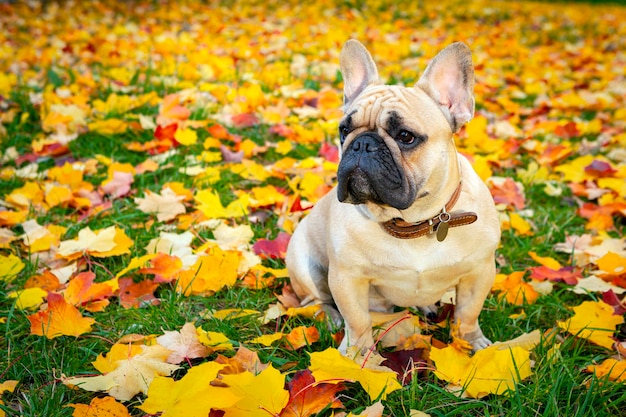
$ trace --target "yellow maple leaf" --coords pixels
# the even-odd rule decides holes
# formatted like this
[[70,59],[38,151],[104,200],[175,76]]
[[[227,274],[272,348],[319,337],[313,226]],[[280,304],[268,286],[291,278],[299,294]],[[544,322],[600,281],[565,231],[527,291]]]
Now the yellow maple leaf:
[[80,230],[77,237],[72,240],[62,241],[59,246],[58,255],[67,259],[75,259],[85,254],[87,254],[98,257],[106,257],[129,253],[133,242],[125,233],[123,230],[113,226],[107,228],[93,231],[88,227]]
[[215,246],[208,255],[199,256],[195,264],[190,268],[180,272],[176,286],[178,291],[186,295],[195,294],[206,294],[213,293],[224,287],[230,287],[234,285],[237,279],[238,273],[237,273],[240,260],[238,251],[223,251],[219,247]]
[[127,122],[123,120],[115,118],[110,118],[103,120],[97,120],[90,123],[89,122],[87,126],[90,131],[97,132],[104,135],[109,135],[123,133],[127,130],[128,126]]
[[123,269],[117,273],[115,277],[118,278],[122,276],[132,270],[143,267],[146,263],[158,256],[158,253],[151,253],[138,257],[132,258],[129,264]]
[[591,342],[610,349],[613,345],[615,341],[611,337],[615,332],[617,325],[622,324],[624,320],[623,316],[615,315],[613,307],[601,301],[586,301],[572,309],[575,313],[573,317],[565,321],[556,322],[558,326],[575,336],[587,339]]
[[24,269],[25,265],[18,257],[12,254],[10,254],[7,256],[0,255],[0,280],[7,281],[11,279]]
[[257,376],[247,371],[242,373],[230,375],[224,375],[222,381],[229,386],[231,391],[240,398],[236,403],[229,407],[219,408],[225,412],[224,417],[246,416],[253,417],[266,417],[269,415],[279,415],[289,400],[289,392],[284,389],[285,381],[285,376],[270,365]]
[[255,343],[260,344],[264,346],[270,346],[275,342],[283,338],[285,333],[279,332],[271,334],[265,335],[263,335],[255,338],[249,341],[251,343]]
[[197,143],[197,135],[196,131],[190,128],[184,129],[178,129],[174,134],[174,139],[182,145],[187,146],[193,145]]
[[622,359],[618,360],[612,358],[608,358],[599,365],[591,365],[587,366],[586,371],[595,373],[598,378],[602,378],[608,375],[608,379],[612,381],[622,382],[626,382],[626,360]]
[[478,351],[472,357],[451,345],[441,349],[433,347],[429,357],[434,361],[437,369],[435,373],[438,378],[463,388],[466,393],[474,398],[481,398],[490,394],[502,395],[508,391],[515,389],[515,384],[532,374],[530,363],[529,351],[520,346],[508,346],[504,347],[496,345]]
[[213,386],[209,383],[216,378],[219,371],[227,365],[214,362],[208,362],[192,367],[181,379],[176,381],[172,378],[162,377],[155,378],[150,385],[145,401],[138,408],[149,414],[162,413],[161,417],[204,417],[211,414],[211,409],[223,409],[233,406],[241,397],[237,395],[229,388]]
[[78,309],[74,306],[66,301],[62,295],[54,293],[48,293],[48,308],[27,317],[31,325],[31,334],[35,335],[44,336],[50,339],[65,335],[74,336],[78,336],[84,333],[91,331],[91,325],[96,321],[91,318],[83,317]]
[[100,354],[92,364],[97,370],[104,374],[108,373],[116,369],[119,365],[119,361],[127,360],[138,354],[142,353],[143,349],[140,345],[115,343],[106,355]]
[[400,384],[397,380],[397,376],[395,372],[363,368],[358,364],[352,360],[342,355],[337,349],[329,348],[322,352],[315,352],[310,354],[311,360],[310,370],[318,383],[338,383],[348,381],[356,381],[361,385],[373,400],[379,397],[384,400],[388,394],[401,388]]
[[206,331],[201,328],[196,328],[197,337],[198,341],[203,345],[209,348],[211,352],[215,352],[226,351],[234,350],[233,346],[230,340],[227,336],[222,333],[218,332]]
[[41,305],[48,294],[48,292],[38,287],[31,288],[24,288],[26,289],[10,292],[8,295],[9,298],[16,298],[16,302],[15,307],[21,310],[28,309],[37,307]]
[[599,269],[603,274],[612,275],[618,275],[626,273],[626,257],[620,255],[612,251],[608,251],[607,253],[596,261],[595,262]]
[[562,267],[560,263],[555,259],[551,257],[542,257],[538,255],[534,252],[533,251],[529,251],[528,253],[533,260],[541,265],[545,266],[553,270],[559,271],[558,270]]
[[201,211],[207,218],[226,218],[241,217],[248,214],[249,196],[243,195],[236,200],[224,207],[219,196],[216,192],[209,190],[202,190],[197,192],[194,198],[197,204],[197,209]]
[[104,416],[111,417],[130,417],[128,410],[124,405],[116,401],[113,397],[108,396],[103,398],[94,398],[89,405],[83,404],[68,404],[68,406],[74,408],[74,411],[71,417],[100,417]]
[[65,377],[61,379],[65,385],[78,387],[88,391],[105,391],[118,400],[127,401],[140,392],[146,394],[153,379],[159,376],[169,375],[180,367],[175,365],[164,362],[172,351],[159,345],[142,346],[143,352],[127,359],[118,361],[118,366],[112,371],[104,375],[89,377]]

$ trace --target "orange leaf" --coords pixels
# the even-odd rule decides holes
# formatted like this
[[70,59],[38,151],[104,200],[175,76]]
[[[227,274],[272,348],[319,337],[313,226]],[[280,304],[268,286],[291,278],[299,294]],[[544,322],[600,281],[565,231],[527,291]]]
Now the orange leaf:
[[315,414],[327,408],[342,408],[343,404],[336,397],[338,392],[346,388],[341,384],[329,384],[323,383],[317,384],[310,370],[299,370],[288,384],[288,388],[290,395],[289,401],[279,417],[307,417]]
[[502,181],[493,181],[490,190],[495,202],[498,204],[505,204],[518,210],[525,208],[525,199],[522,188],[512,178],[506,178]]
[[288,334],[285,337],[287,344],[285,347],[289,350],[296,350],[302,347],[307,346],[318,341],[320,338],[319,330],[315,327],[311,327],[299,326],[293,330]]
[[95,275],[93,272],[82,272],[75,276],[69,283],[64,295],[65,299],[70,303],[76,306],[86,305],[94,301],[98,301],[106,299],[113,295],[113,291],[111,287],[105,283],[94,283]]
[[183,265],[180,258],[163,253],[157,253],[155,257],[150,260],[151,267],[147,268],[141,268],[138,272],[142,274],[155,274],[154,281],[155,283],[166,282],[170,282],[176,278],[180,271]]
[[86,318],[82,316],[78,309],[71,304],[66,302],[62,295],[54,293],[49,293],[48,298],[48,310],[38,312],[28,317],[31,324],[31,334],[35,335],[44,336],[50,339],[63,335],[78,336],[87,332],[91,331],[91,325],[96,321],[91,318]]
[[137,308],[148,305],[159,305],[159,300],[154,296],[154,292],[159,285],[159,284],[149,279],[146,279],[137,283],[134,282],[132,278],[118,278],[119,286],[119,301],[123,308]]
[[505,297],[508,302],[515,305],[522,305],[525,301],[530,304],[534,302],[539,296],[535,289],[523,280],[526,271],[517,271],[508,275],[498,274],[492,289],[494,291],[501,291],[500,298]]
[[130,417],[128,410],[123,404],[119,403],[111,395],[103,398],[94,398],[89,405],[81,404],[69,404],[69,406],[74,408],[72,416],[77,417]]

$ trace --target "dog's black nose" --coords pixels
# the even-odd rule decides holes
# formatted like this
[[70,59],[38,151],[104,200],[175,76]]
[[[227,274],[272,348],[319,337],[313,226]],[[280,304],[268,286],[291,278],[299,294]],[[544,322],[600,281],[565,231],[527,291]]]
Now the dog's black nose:
[[355,138],[350,145],[351,151],[356,152],[362,152],[369,153],[376,152],[379,150],[382,140],[377,135],[370,133],[363,133]]

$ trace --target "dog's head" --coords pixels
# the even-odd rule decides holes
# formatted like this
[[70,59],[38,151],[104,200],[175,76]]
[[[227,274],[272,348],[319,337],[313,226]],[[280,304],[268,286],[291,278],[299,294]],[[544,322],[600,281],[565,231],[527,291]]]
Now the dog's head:
[[381,85],[376,66],[371,56],[362,44],[355,40],[348,40],[341,53],[340,62],[344,83],[344,116],[339,125],[339,130],[342,154],[338,172],[338,197],[341,202],[405,210],[412,206],[417,199],[439,192],[451,181],[458,179],[458,164],[452,136],[465,123],[473,117],[474,109],[473,89],[474,85],[474,72],[469,48],[464,43],[454,43],[443,50],[433,59],[416,85],[412,87]]

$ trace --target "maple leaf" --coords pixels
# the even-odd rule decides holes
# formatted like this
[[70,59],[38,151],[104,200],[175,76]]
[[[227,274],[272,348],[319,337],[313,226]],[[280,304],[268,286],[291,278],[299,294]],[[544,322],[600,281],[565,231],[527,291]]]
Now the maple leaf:
[[20,258],[12,254],[10,254],[7,256],[0,255],[0,281],[8,281],[12,279],[20,272],[25,268],[25,265]]
[[224,351],[228,351],[233,350],[233,346],[229,338],[225,335],[223,333],[207,331],[201,328],[197,328],[196,330],[198,342],[206,348],[209,353]]
[[31,288],[26,288],[22,290],[15,291],[8,293],[8,298],[16,298],[15,305],[17,309],[23,310],[28,309],[35,308],[41,305],[48,294],[48,291],[38,287]]
[[89,405],[81,404],[68,404],[68,406],[74,408],[73,417],[130,417],[128,410],[123,404],[119,403],[112,396],[107,396],[102,398],[93,398]]
[[197,204],[197,209],[201,211],[207,218],[236,218],[244,216],[248,214],[249,196],[245,195],[231,202],[225,208],[222,204],[219,196],[216,192],[208,190],[202,190],[197,192],[194,198]]
[[130,192],[132,183],[134,182],[134,178],[133,173],[129,172],[114,171],[110,174],[110,178],[106,180],[102,183],[100,188],[104,193],[109,195],[112,199],[116,199],[126,195]]
[[237,277],[237,273],[239,262],[239,253],[231,251],[223,251],[218,247],[214,247],[209,255],[199,256],[195,264],[189,269],[180,272],[176,286],[177,290],[185,295],[196,294],[206,294],[215,292],[226,286],[229,287],[235,284]]
[[278,259],[283,259],[286,255],[287,248],[289,241],[291,237],[288,233],[280,232],[276,238],[272,240],[264,239],[258,239],[253,246],[255,253],[265,258]]
[[224,417],[242,416],[243,415],[251,417],[267,417],[268,414],[273,415],[279,415],[289,401],[289,392],[284,389],[285,381],[285,377],[277,370],[270,365],[264,370],[257,375],[247,372],[223,376],[221,381],[227,385],[234,394],[241,398],[235,404],[229,407],[219,408],[224,411]]
[[133,345],[129,343],[116,343],[111,348],[107,354],[99,354],[95,361],[91,364],[99,371],[104,374],[108,373],[116,369],[121,362],[120,361],[129,359],[136,355],[140,354],[144,351],[141,345]]
[[173,351],[166,360],[168,363],[177,364],[185,360],[207,357],[212,351],[200,342],[196,329],[193,323],[187,323],[178,331],[165,331],[163,335],[156,338],[157,343]]
[[289,401],[281,413],[279,417],[307,417],[315,414],[327,408],[343,408],[343,404],[336,398],[338,393],[346,388],[341,384],[331,384],[321,383],[317,384],[310,370],[307,369],[296,372],[287,386],[290,394]]
[[240,345],[235,355],[231,359],[219,354],[215,361],[225,365],[224,369],[219,374],[238,374],[246,371],[256,375],[268,368],[269,364],[263,364],[260,360],[257,353],[249,349],[242,345]]
[[35,335],[44,336],[50,339],[65,335],[73,336],[77,336],[91,331],[91,326],[95,321],[95,319],[83,317],[77,308],[65,301],[62,295],[54,293],[49,293],[47,298],[48,302],[48,306],[46,310],[38,312],[27,317],[31,325],[31,334]]
[[189,128],[184,129],[178,129],[174,134],[174,139],[180,144],[186,146],[194,145],[197,141],[197,135],[196,131]]
[[490,394],[502,395],[509,390],[513,390],[516,383],[524,379],[532,374],[530,363],[529,351],[519,346],[503,346],[493,345],[477,352],[470,358],[466,352],[457,349],[451,345],[441,349],[433,347],[429,356],[436,366],[435,374],[441,379],[463,388],[464,392],[474,398],[481,398]]
[[69,283],[64,293],[65,299],[70,303],[76,306],[80,306],[84,305],[88,311],[100,311],[108,305],[108,301],[103,305],[101,304],[91,307],[95,302],[105,300],[113,295],[113,288],[106,283],[94,283],[95,275],[93,272],[83,272],[76,275]]
[[525,198],[523,194],[523,186],[510,178],[500,178],[492,177],[490,181],[491,185],[490,190],[496,204],[504,204],[521,211],[525,206]]
[[154,296],[154,292],[159,285],[160,284],[150,279],[146,279],[136,283],[132,278],[118,278],[119,292],[119,297],[120,305],[125,308],[137,308],[149,305],[157,305],[161,302]]
[[105,391],[118,400],[127,401],[140,392],[147,394],[150,385],[155,377],[169,375],[180,367],[179,366],[166,363],[165,359],[170,355],[171,350],[159,345],[143,346],[143,352],[123,360],[119,360],[116,369],[104,375],[89,377],[65,377],[61,379],[65,385],[78,387],[88,391]]
[[623,359],[619,360],[611,358],[607,358],[599,365],[588,365],[585,371],[595,373],[598,378],[602,378],[606,376],[608,380],[612,381],[621,382],[626,382],[626,360]]
[[386,359],[380,364],[388,367],[399,375],[400,382],[404,385],[410,384],[413,378],[414,374],[420,377],[424,377],[428,368],[427,359],[428,361],[430,348],[418,348],[420,349],[400,350],[389,352],[384,352],[380,354]]
[[289,334],[285,335],[286,347],[289,350],[296,350],[302,347],[311,345],[313,343],[317,342],[320,338],[320,334],[317,328],[313,326],[309,327],[303,326],[299,326],[291,331]]
[[192,367],[181,379],[176,381],[171,378],[163,377],[156,377],[150,385],[145,401],[138,408],[149,414],[162,413],[161,417],[205,417],[209,415],[212,409],[222,409],[231,407],[241,398],[231,390],[226,388],[213,386],[209,383],[217,377],[219,371],[223,369],[225,365],[214,362],[208,362]]
[[586,301],[572,309],[575,313],[573,317],[565,321],[558,321],[557,325],[571,334],[578,337],[584,338],[596,344],[610,349],[616,341],[612,337],[618,324],[624,323],[624,317],[614,314],[614,309],[609,305],[601,301],[596,302],[592,301]]
[[93,231],[88,227],[81,229],[78,234],[77,238],[61,242],[58,251],[59,256],[72,260],[86,254],[98,257],[106,257],[129,253],[133,242],[125,233],[123,230],[113,226],[107,228]]
[[134,200],[138,205],[138,209],[145,213],[156,213],[157,219],[159,222],[172,220],[178,215],[186,212],[185,206],[182,203],[185,197],[177,194],[169,188],[164,188],[161,192],[161,194],[156,194],[146,189],[146,197],[142,198],[135,198]]
[[356,381],[362,386],[369,395],[372,400],[379,397],[383,399],[392,392],[401,388],[401,386],[398,382],[396,373],[391,371],[377,370],[362,368],[359,364],[344,356],[337,350],[333,348],[329,348],[322,352],[316,352],[310,353],[311,364],[309,368],[318,383],[330,383],[351,382]]
[[150,259],[150,267],[141,268],[138,272],[142,274],[155,274],[154,282],[158,283],[165,282],[170,282],[176,278],[183,265],[181,260],[177,257],[162,253],[157,253],[154,257]]
[[533,287],[524,281],[525,271],[516,271],[508,275],[498,274],[491,290],[500,292],[499,298],[505,298],[510,303],[516,305],[521,305],[525,302],[530,304],[535,302],[539,295]]

